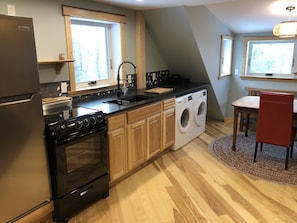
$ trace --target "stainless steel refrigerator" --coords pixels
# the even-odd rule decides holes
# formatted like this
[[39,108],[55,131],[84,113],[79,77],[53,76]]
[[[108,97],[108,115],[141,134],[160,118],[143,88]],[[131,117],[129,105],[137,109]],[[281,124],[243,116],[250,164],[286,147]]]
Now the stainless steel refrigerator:
[[8,222],[21,216],[48,202],[51,196],[49,174],[47,160],[47,154],[45,145],[44,126],[39,80],[38,68],[32,19],[4,15],[0,15],[0,222]]

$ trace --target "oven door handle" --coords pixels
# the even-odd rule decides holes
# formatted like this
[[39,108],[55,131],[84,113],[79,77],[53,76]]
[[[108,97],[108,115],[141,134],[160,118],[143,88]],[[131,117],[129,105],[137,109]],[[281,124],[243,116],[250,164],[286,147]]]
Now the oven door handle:
[[95,189],[93,188],[95,187],[91,186],[89,187],[85,190],[79,193],[79,194],[81,197],[87,194],[90,190]]

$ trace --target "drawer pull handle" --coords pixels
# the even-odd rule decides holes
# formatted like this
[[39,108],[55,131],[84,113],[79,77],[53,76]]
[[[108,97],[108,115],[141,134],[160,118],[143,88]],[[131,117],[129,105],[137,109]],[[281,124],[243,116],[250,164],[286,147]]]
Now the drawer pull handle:
[[93,189],[93,186],[90,186],[90,187],[83,191],[78,194],[81,196],[81,197],[85,195],[91,190]]

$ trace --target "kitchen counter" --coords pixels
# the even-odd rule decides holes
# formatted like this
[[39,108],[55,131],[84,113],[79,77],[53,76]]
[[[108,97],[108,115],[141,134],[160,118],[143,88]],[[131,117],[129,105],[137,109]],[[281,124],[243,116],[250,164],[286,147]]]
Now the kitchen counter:
[[160,94],[152,93],[146,93],[145,91],[146,89],[129,90],[126,96],[131,97],[137,95],[143,95],[148,97],[147,99],[137,102],[126,105],[121,105],[110,103],[106,103],[106,101],[112,100],[117,98],[116,95],[112,94],[104,96],[92,95],[81,97],[75,98],[73,101],[73,105],[102,111],[107,115],[116,113],[121,111],[134,109],[138,107],[156,102],[162,100],[172,97],[179,97],[186,94],[195,92],[207,88],[208,84],[202,83],[188,83],[190,84],[178,85],[172,85],[174,84],[160,86],[160,87],[173,88],[172,91]]

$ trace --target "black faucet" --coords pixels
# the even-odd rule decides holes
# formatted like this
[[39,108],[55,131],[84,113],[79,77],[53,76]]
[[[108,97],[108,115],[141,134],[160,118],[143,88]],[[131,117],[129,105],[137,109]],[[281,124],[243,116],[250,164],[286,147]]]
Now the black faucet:
[[132,62],[128,61],[124,61],[119,65],[118,69],[117,78],[117,95],[118,99],[122,94],[122,91],[120,87],[120,70],[121,66],[127,63],[132,65],[134,69],[135,72],[134,72],[136,75],[136,67]]

